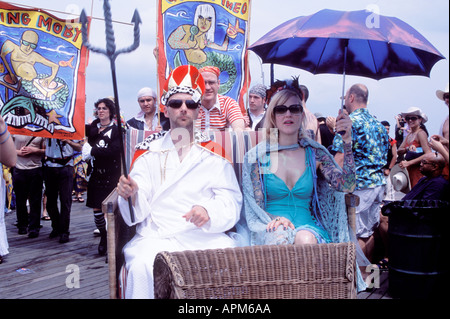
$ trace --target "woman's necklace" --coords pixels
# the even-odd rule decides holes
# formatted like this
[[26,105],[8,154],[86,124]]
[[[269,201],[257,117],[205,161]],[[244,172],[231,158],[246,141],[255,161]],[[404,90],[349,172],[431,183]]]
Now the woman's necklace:
[[108,122],[110,123],[104,125],[100,123],[99,122],[100,126],[99,129],[99,133],[101,132],[111,125],[111,122]]

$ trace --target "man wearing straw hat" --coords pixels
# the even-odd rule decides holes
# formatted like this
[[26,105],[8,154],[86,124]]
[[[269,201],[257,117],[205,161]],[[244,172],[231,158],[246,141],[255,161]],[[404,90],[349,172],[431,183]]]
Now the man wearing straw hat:
[[[447,116],[442,125],[439,132],[439,135],[434,135],[430,138],[429,142],[431,147],[442,155],[448,161],[443,171],[443,175],[448,181],[449,177],[449,166],[448,162],[449,146],[449,117],[447,112]],[[449,105],[449,82],[444,90],[437,90],[436,95],[440,100],[444,101],[448,109]]]
[[[232,165],[222,157],[203,147],[198,134],[194,134],[194,124],[199,112],[199,103],[205,88],[203,78],[194,66],[180,66],[174,70],[166,83],[161,101],[165,108],[165,114],[170,120],[171,130],[157,139],[144,141],[138,148],[137,155],[128,179],[122,176],[118,185],[119,205],[123,218],[128,225],[136,225],[136,235],[124,248],[124,253],[127,273],[126,280],[125,298],[154,298],[153,275],[153,264],[155,256],[161,251],[177,251],[234,247],[235,243],[225,232],[233,227],[239,219],[242,202],[242,196]],[[130,196],[135,210],[135,223],[131,221],[128,203]]]

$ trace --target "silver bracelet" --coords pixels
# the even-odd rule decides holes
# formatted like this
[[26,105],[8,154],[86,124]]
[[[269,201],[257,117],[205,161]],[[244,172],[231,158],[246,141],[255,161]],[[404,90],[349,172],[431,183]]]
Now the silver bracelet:
[[8,129],[8,126],[5,122],[5,129],[1,134],[0,132],[0,136],[2,136],[6,133]]
[[11,135],[8,131],[8,136],[7,137],[4,141],[0,142],[0,145],[2,145],[7,142],[8,138],[9,139]]

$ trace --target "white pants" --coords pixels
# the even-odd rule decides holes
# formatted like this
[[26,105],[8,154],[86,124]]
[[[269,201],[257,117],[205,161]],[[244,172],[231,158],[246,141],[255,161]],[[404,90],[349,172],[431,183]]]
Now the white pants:
[[126,262],[127,274],[125,297],[127,299],[153,299],[154,297],[153,263],[156,256],[159,252],[164,251],[172,252],[175,251],[180,250],[179,245],[172,240],[174,239],[165,239],[161,240],[152,238],[151,240],[142,238],[136,239],[136,237],[126,245],[124,249],[124,253]]
[[352,194],[359,196],[360,200],[360,205],[356,209],[356,238],[369,238],[373,234],[375,230],[378,226],[380,222],[380,206],[385,196],[385,185],[372,188],[357,190]]
[[190,250],[227,248],[236,246],[235,241],[223,233],[217,234],[190,235],[189,233],[185,233],[169,238],[147,238],[137,235],[124,247],[124,251],[127,273],[125,292],[125,299],[154,299],[154,282],[153,267],[155,258],[158,253],[163,251],[172,252]]

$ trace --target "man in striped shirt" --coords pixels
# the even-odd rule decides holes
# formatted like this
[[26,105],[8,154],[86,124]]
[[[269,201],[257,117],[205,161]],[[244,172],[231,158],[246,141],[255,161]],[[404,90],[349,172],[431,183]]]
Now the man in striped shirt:
[[220,95],[218,93],[220,82],[219,78],[220,74],[220,70],[215,67],[203,67],[200,71],[204,79],[206,88],[202,98],[201,105],[196,127],[202,131],[217,130],[223,131],[228,128],[235,130],[245,130],[245,121],[239,105],[236,101],[229,97]]

